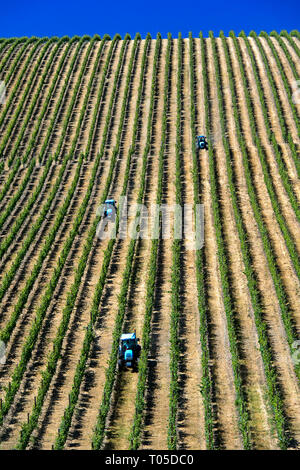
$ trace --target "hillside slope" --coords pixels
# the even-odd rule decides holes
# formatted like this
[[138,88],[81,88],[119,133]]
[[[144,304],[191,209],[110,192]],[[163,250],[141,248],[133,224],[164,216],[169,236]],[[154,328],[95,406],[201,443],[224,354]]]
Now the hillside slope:
[[[178,38],[124,37],[25,38],[0,40],[0,79],[5,85],[5,98],[0,106],[0,338],[6,349],[0,368],[0,449],[271,449],[300,448],[300,111],[300,33],[281,33],[219,36]],[[139,204],[189,205],[190,211],[201,203],[204,209],[204,246],[195,251],[188,237],[177,239],[172,228],[168,237],[163,237],[160,223],[158,238],[129,236],[134,228],[134,213],[130,214],[128,234],[124,236],[118,215],[115,223],[116,237],[100,239],[96,232],[100,217],[97,208],[109,197],[119,202],[126,195],[129,211]],[[117,363],[119,334],[136,330],[142,347],[138,370],[119,369]],[[207,136],[208,149],[196,149],[196,136]]]

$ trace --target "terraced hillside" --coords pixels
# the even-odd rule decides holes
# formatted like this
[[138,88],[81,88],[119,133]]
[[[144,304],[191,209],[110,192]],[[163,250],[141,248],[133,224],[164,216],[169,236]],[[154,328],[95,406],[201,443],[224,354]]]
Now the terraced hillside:
[[[5,355],[0,358],[0,449],[300,449],[300,86],[300,33],[282,33],[218,36],[158,37],[102,37],[0,39],[0,78],[7,90],[0,111],[0,338]],[[101,217],[97,209],[108,197],[118,200],[126,195],[129,210],[138,203],[150,208],[153,204],[204,206],[204,247],[191,250],[190,239],[176,237],[172,228],[169,237],[162,237],[162,224],[157,238],[124,236],[118,212],[114,238],[98,238],[97,227]],[[137,371],[117,368],[119,336],[135,329],[140,338],[142,350]],[[208,150],[196,149],[196,136],[207,135]]]

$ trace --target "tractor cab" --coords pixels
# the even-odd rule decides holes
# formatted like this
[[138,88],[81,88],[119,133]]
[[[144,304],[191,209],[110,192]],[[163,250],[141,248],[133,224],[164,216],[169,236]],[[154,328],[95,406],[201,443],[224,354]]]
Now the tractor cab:
[[118,363],[120,367],[124,366],[129,367],[134,367],[138,360],[141,351],[141,347],[138,343],[140,339],[136,337],[135,331],[134,333],[124,334],[121,335],[119,347],[119,356]]
[[196,141],[196,145],[198,149],[207,149],[207,144],[206,137],[202,135],[198,136],[197,135]]
[[104,217],[109,219],[114,221],[117,208],[116,207],[116,201],[113,199],[106,199],[104,205]]

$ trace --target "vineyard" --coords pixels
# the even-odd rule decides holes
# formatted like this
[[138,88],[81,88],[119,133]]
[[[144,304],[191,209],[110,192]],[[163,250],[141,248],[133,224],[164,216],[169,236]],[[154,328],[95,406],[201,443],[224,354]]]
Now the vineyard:
[[[300,32],[263,33],[215,34],[183,37],[119,36],[19,38],[0,39],[0,79],[5,85],[5,96],[0,105],[0,343],[0,449],[92,449],[96,450],[189,449],[300,449]],[[108,197],[119,201],[126,195],[129,212],[137,204],[190,206],[194,212],[202,204],[204,212],[204,246],[200,249],[190,249],[188,237],[176,238],[173,227],[169,237],[162,237],[162,212],[157,215],[158,237],[142,237],[141,214],[137,217],[140,236],[123,236],[119,208],[114,223],[115,237],[99,238],[96,231],[102,216],[98,209]],[[118,362],[120,334],[135,331],[140,340],[141,352],[137,370],[119,369]],[[206,135],[208,150],[197,149],[197,135]]]

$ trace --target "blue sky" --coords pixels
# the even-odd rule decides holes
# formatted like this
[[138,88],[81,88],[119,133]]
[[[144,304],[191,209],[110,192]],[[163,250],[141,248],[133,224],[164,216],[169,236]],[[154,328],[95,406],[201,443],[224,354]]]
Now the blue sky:
[[275,29],[279,32],[283,29],[299,29],[300,13],[300,2],[292,0],[279,1],[275,0],[253,0],[225,1],[215,0],[203,2],[191,0],[186,2],[155,0],[150,1],[124,0],[104,0],[66,1],[62,0],[22,1],[11,0],[1,4],[1,37],[21,36],[53,36],[93,34],[97,33],[101,36],[106,33],[113,35],[118,32],[123,37],[128,31],[133,37],[137,31],[144,37],[149,31],[154,37],[158,31],[165,37],[169,31],[175,37],[180,30],[185,37],[191,30],[195,36],[202,30],[206,37],[211,29],[216,35],[222,29],[226,35],[232,29],[237,33],[243,29],[247,34],[253,29],[258,33],[262,30],[269,32]]

